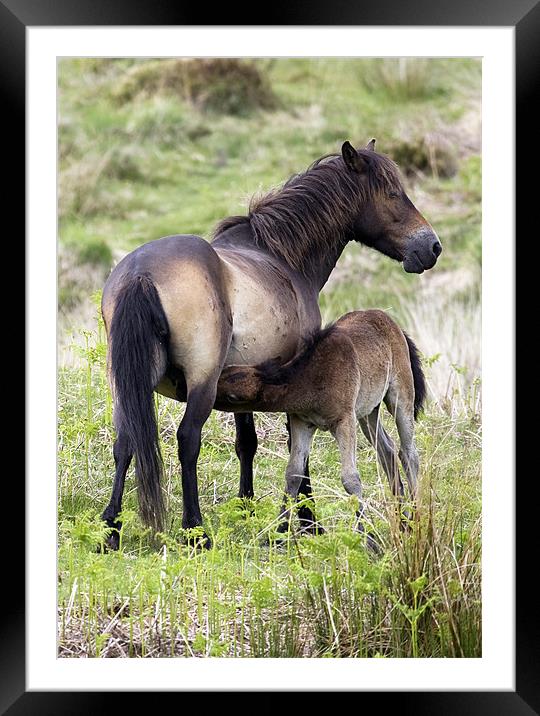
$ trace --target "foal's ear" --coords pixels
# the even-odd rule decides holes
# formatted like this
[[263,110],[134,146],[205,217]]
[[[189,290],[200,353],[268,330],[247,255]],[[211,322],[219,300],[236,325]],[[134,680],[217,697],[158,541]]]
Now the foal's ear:
[[342,157],[348,169],[353,172],[360,173],[365,169],[366,165],[365,159],[359,155],[359,154],[350,143],[348,140],[342,146]]
[[366,150],[371,151],[375,151],[375,145],[376,141],[375,138],[372,138],[368,143],[366,146]]

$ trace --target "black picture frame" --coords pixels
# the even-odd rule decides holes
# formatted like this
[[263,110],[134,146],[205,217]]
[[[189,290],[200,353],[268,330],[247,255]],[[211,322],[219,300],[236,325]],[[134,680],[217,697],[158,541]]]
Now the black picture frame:
[[[212,26],[224,25],[489,26],[515,27],[516,54],[516,156],[517,166],[516,217],[516,262],[518,258],[517,237],[534,210],[537,181],[530,183],[523,177],[537,146],[536,119],[534,97],[540,65],[540,6],[537,0],[454,0],[444,4],[428,0],[379,0],[375,3],[346,2],[318,3],[298,2],[294,4],[278,1],[264,7],[264,16],[251,17],[242,4],[236,10],[228,4],[211,7]],[[209,9],[161,0],[0,0],[0,69],[4,132],[14,156],[10,166],[10,210],[18,219],[20,235],[25,200],[25,31],[28,26],[141,25],[206,25]],[[363,692],[356,697],[358,708],[366,709],[371,705],[400,713],[459,715],[488,713],[520,715],[540,713],[540,634],[537,601],[530,579],[534,579],[537,560],[533,530],[536,523],[536,500],[525,485],[516,485],[516,504],[517,510],[515,692]],[[22,714],[90,714],[116,712],[125,707],[126,694],[113,692],[27,692],[25,684],[25,614],[23,529],[14,525],[6,529],[9,535],[2,552],[7,599],[0,613],[0,712],[15,716]],[[24,481],[12,479],[4,488],[4,505],[24,505]],[[137,692],[138,707],[144,709],[147,702],[156,709],[155,696]],[[169,693],[173,708],[189,708],[183,694]],[[220,705],[236,705],[239,701],[234,693],[220,694]],[[310,683],[302,683],[298,688],[310,690]]]

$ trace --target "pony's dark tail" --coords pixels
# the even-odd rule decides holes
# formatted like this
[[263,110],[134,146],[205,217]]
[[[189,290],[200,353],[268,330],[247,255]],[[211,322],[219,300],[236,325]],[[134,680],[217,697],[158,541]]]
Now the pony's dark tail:
[[405,337],[408,345],[411,366],[413,377],[415,394],[414,405],[414,418],[416,420],[420,411],[423,407],[426,396],[426,385],[425,376],[423,371],[419,352],[413,340],[404,332]]
[[165,509],[161,487],[162,461],[159,444],[153,391],[166,369],[169,328],[155,285],[147,275],[128,276],[118,293],[109,334],[111,383],[114,396],[114,418],[117,432],[125,435],[136,460],[135,466],[140,514],[144,523],[158,531],[163,530]]

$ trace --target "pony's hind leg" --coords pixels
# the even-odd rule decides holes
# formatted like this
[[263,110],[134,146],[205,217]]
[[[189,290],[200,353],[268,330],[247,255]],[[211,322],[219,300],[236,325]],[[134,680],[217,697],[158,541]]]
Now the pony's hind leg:
[[[298,510],[298,514],[301,530],[306,534],[324,534],[324,529],[321,524],[317,521],[316,516],[310,505],[314,504],[309,468],[309,455],[307,455],[305,461],[302,471],[303,476],[300,483],[298,491],[297,499],[303,501]],[[290,417],[287,413],[287,420],[286,425],[288,433],[288,437],[287,444],[289,452],[291,451],[291,436]],[[310,504],[305,504],[306,500]]]
[[360,426],[366,438],[375,449],[379,460],[388,479],[393,494],[398,497],[402,497],[404,492],[403,485],[399,472],[396,446],[393,441],[384,428],[379,419],[379,405],[366,417],[359,420]]
[[236,436],[235,445],[235,450],[240,463],[240,480],[239,497],[245,497],[250,498],[254,496],[253,483],[253,461],[257,448],[258,444],[253,415],[253,413],[235,413]]
[[285,532],[289,531],[292,510],[291,501],[297,498],[301,484],[305,477],[305,470],[315,429],[295,416],[288,416],[287,423],[289,434],[290,456],[286,471],[286,488],[283,502],[279,517],[281,521],[278,527],[278,532]]
[[413,398],[409,399],[404,395],[395,391],[390,391],[385,399],[386,404],[391,414],[394,416],[400,440],[399,457],[403,467],[407,480],[411,499],[414,503],[417,493],[417,479],[419,468],[419,458],[414,439],[414,405]]
[[105,546],[116,551],[119,547],[121,523],[117,518],[121,511],[123,494],[126,474],[133,456],[133,451],[130,449],[127,437],[124,433],[119,433],[114,443],[113,451],[115,464],[115,475],[111,499],[108,505],[102,514],[102,518],[111,530],[110,534],[105,541]]
[[415,502],[417,494],[417,481],[419,469],[419,458],[414,439],[414,420],[412,410],[402,410],[398,407],[396,417],[396,422],[400,439],[400,445],[399,456],[405,472],[409,488],[411,499]]
[[[177,431],[178,447],[182,473],[183,509],[182,526],[186,529],[202,526],[202,516],[200,511],[198,490],[197,471],[197,465],[201,444],[201,435],[203,426],[210,414],[215,400],[219,370],[211,378],[190,388],[188,380],[188,389],[186,409]],[[204,543],[207,548],[211,546],[209,538],[204,534]]]

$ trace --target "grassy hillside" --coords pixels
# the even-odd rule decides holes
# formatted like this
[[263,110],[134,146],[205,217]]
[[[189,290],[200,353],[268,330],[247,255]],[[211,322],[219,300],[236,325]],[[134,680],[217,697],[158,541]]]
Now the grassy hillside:
[[[59,625],[61,656],[157,656],[180,655],[249,656],[479,656],[481,647],[480,556],[481,441],[480,324],[481,232],[480,61],[473,60],[279,60],[190,62],[181,60],[85,60],[61,60],[59,68]],[[410,536],[399,533],[391,497],[371,450],[360,440],[358,458],[373,527],[385,549],[382,560],[371,559],[350,529],[353,507],[340,485],[338,454],[329,435],[317,434],[311,464],[318,511],[328,533],[316,538],[292,538],[279,548],[262,543],[272,531],[280,499],[287,454],[282,416],[256,416],[260,447],[256,458],[255,501],[249,506],[235,499],[238,477],[232,416],[214,413],[205,427],[199,464],[201,508],[217,549],[200,554],[189,551],[180,527],[181,495],[175,433],[184,407],[160,397],[158,404],[169,515],[168,533],[156,542],[139,525],[131,471],[126,492],[122,550],[116,554],[96,554],[95,547],[104,535],[98,516],[108,500],[113,476],[111,404],[104,373],[105,346],[102,328],[96,320],[96,296],[113,264],[139,244],[174,232],[208,235],[221,217],[244,212],[252,194],[277,185],[348,139],[360,147],[371,138],[402,167],[409,196],[438,232],[444,249],[435,269],[420,276],[406,274],[400,265],[362,246],[348,246],[319,299],[325,321],[352,309],[375,306],[389,310],[411,334],[423,352],[430,401],[417,426],[421,466],[421,493],[417,522]]]

